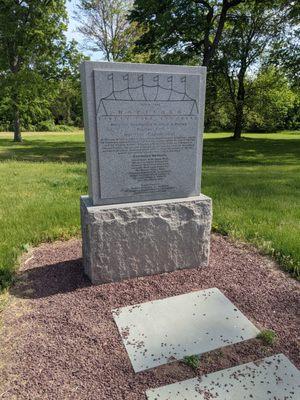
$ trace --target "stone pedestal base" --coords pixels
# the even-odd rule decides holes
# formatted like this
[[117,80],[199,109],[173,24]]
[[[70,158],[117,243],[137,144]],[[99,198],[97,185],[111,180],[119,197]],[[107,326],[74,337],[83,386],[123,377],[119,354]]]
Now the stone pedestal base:
[[180,269],[207,266],[209,255],[212,209],[212,203],[209,197],[200,194],[200,196],[180,199],[164,200],[101,206],[92,206],[91,199],[86,196],[81,196],[81,214],[83,253],[83,259],[85,272],[94,284],[118,281],[125,279],[168,272]]

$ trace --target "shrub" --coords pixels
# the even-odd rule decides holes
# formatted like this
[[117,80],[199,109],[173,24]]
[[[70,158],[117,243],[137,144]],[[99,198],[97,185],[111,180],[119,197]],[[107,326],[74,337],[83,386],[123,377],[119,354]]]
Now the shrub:
[[50,120],[46,120],[48,121],[43,121],[36,125],[35,129],[29,129],[32,131],[38,131],[45,132],[43,131],[50,132],[70,132],[74,130],[74,127],[66,125],[55,125],[54,121]]
[[53,121],[51,120],[45,120],[47,121],[42,121],[37,124],[36,126],[36,130],[39,131],[46,131],[46,132],[50,131],[54,131],[55,129],[55,125]]
[[273,345],[275,342],[277,338],[277,337],[276,333],[272,330],[262,330],[257,336],[258,339],[262,340],[262,342],[266,345]]

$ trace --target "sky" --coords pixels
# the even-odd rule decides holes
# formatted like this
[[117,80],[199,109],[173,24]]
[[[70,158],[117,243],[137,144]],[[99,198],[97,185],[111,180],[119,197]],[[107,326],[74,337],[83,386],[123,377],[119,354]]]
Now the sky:
[[76,5],[78,4],[78,0],[67,0],[67,2],[66,2],[69,19],[68,31],[67,31],[66,35],[69,41],[70,40],[75,39],[78,43],[78,47],[81,52],[88,56],[90,56],[91,60],[101,60],[101,53],[99,52],[93,52],[85,50],[82,46],[83,40],[82,35],[76,31],[78,27],[78,23],[74,17],[74,13],[76,9]]
[[74,12],[76,8],[76,4],[79,2],[76,0],[67,0],[67,8],[69,19],[69,24],[67,34],[68,41],[74,39],[81,43],[81,38],[79,33],[76,32],[78,25],[73,17]]

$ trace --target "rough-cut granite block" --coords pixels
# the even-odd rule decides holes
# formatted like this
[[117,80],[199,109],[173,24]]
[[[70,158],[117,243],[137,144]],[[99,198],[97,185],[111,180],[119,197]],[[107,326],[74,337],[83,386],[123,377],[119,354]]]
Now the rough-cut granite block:
[[212,213],[212,203],[209,197],[201,195],[182,199],[162,200],[101,206],[93,206],[91,199],[87,196],[81,196],[81,220],[83,244],[83,259],[85,272],[94,284],[117,281],[130,278],[173,271],[179,269],[207,266],[209,257],[210,236]]

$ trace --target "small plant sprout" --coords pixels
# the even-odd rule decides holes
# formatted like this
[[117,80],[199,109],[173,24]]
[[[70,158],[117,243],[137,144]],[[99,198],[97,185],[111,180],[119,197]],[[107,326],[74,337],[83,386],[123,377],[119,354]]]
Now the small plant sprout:
[[258,339],[262,340],[262,342],[266,345],[272,345],[276,342],[277,338],[277,334],[272,330],[262,330],[257,336]]
[[200,356],[198,355],[192,355],[190,356],[186,356],[183,360],[184,363],[190,367],[195,370],[198,369],[200,362]]
[[29,252],[30,248],[30,244],[28,243],[23,244],[21,246],[21,250],[23,250],[25,252]]

